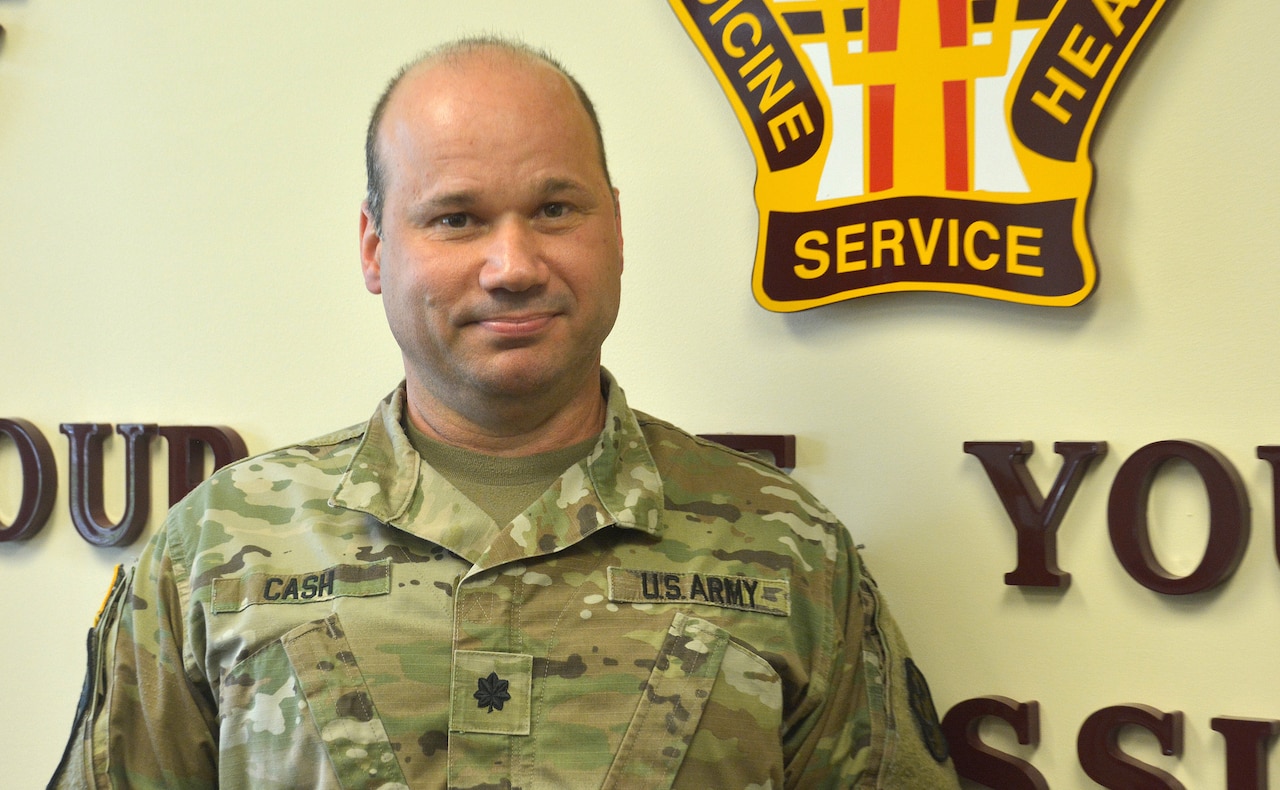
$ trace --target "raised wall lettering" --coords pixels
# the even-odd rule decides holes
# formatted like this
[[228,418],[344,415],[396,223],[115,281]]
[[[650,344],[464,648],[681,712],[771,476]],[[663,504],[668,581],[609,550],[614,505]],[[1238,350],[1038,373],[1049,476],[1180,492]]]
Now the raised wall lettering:
[[57,486],[57,474],[52,449],[44,436],[34,424],[22,419],[0,419],[0,435],[9,437],[14,443],[18,451],[22,480],[22,495],[17,514],[12,524],[7,526],[0,522],[0,542],[27,539],[41,530],[47,521],[53,507]]
[[[1108,521],[1112,544],[1117,557],[1131,577],[1147,588],[1160,593],[1174,595],[1201,592],[1221,584],[1234,573],[1244,555],[1250,533],[1249,506],[1243,483],[1231,463],[1213,448],[1198,442],[1171,440],[1149,444],[1131,455],[1120,468],[1113,483],[1108,504]],[[1192,466],[1203,479],[1208,496],[1210,513],[1209,539],[1205,555],[1197,568],[1188,576],[1178,577],[1166,570],[1156,558],[1151,544],[1147,518],[1148,500],[1151,486],[1160,467],[1174,459],[1183,460]]]
[[1267,752],[1271,742],[1280,731],[1280,721],[1272,719],[1255,719],[1218,717],[1211,720],[1211,728],[1222,734],[1226,742],[1226,781],[1228,790],[1267,790],[1268,784],[1267,767]]
[[1004,696],[986,696],[963,701],[950,709],[942,721],[942,727],[948,741],[955,767],[961,777],[1001,790],[1048,790],[1048,785],[1042,774],[1026,761],[993,748],[980,741],[979,730],[982,720],[989,716],[1001,719],[1013,727],[1019,743],[1032,746],[1039,745],[1039,709],[1037,701],[1017,702]]
[[1089,777],[1110,790],[1185,790],[1184,785],[1167,772],[1141,762],[1121,751],[1118,741],[1120,730],[1127,725],[1140,726],[1155,735],[1165,755],[1180,756],[1183,748],[1183,714],[1179,712],[1165,713],[1146,705],[1118,705],[1102,709],[1089,716],[1083,724],[1078,735],[1077,746],[1080,765]]
[[86,541],[99,546],[117,546],[131,544],[144,529],[149,515],[151,486],[149,445],[158,428],[153,424],[120,424],[116,430],[126,440],[126,501],[124,514],[118,523],[112,523],[106,514],[103,502],[103,474],[102,445],[112,426],[108,424],[86,423],[79,424],[63,423],[59,429],[67,436],[70,447],[69,496],[70,513],[76,529]]
[[[212,451],[214,470],[249,455],[246,444],[236,431],[226,426],[121,424],[116,431],[125,438],[126,503],[124,516],[115,524],[107,517],[103,503],[103,444],[114,426],[104,423],[63,423],[59,430],[69,438],[68,496],[71,519],[78,533],[88,542],[102,547],[131,544],[145,528],[151,507],[150,441],[157,433],[165,437],[169,448],[169,506],[174,505],[205,479],[205,448]],[[7,436],[17,448],[22,480],[22,493],[18,512],[12,524],[0,523],[0,542],[26,539],[39,532],[47,524],[55,499],[59,479],[52,449],[40,430],[27,419],[0,419],[0,439]]]
[[[1020,702],[994,695],[964,700],[951,708],[941,722],[959,776],[994,790],[1048,790],[1043,776],[1026,761],[987,745],[980,740],[979,729],[984,718],[991,716],[1011,724],[1020,744],[1034,746],[1039,744],[1039,707],[1036,701]],[[1133,725],[1149,730],[1156,738],[1165,754],[1181,757],[1183,745],[1183,713],[1164,713],[1146,705],[1130,704],[1104,708],[1089,716],[1079,730],[1077,744],[1079,762],[1089,776],[1105,787],[1126,790],[1182,790],[1183,785],[1169,774],[1135,759],[1119,750],[1119,736],[1124,726]],[[1226,786],[1228,790],[1265,790],[1268,786],[1268,752],[1272,741],[1280,732],[1280,720],[1226,717],[1212,718],[1211,727],[1223,735],[1226,745]]]
[[1274,550],[1278,564],[1280,561],[1280,446],[1270,445],[1256,447],[1257,457],[1268,462],[1272,466],[1273,506],[1273,520]]
[[1070,583],[1070,574],[1060,570],[1057,563],[1056,531],[1090,464],[1106,454],[1106,442],[1057,442],[1054,451],[1063,457],[1063,464],[1046,498],[1039,490],[1024,463],[1033,452],[1033,442],[974,442],[964,443],[964,450],[981,461],[1017,533],[1017,568],[1004,576],[1007,585],[1043,587],[1065,589]]
[[165,438],[168,445],[169,506],[175,505],[207,477],[204,473],[204,455],[206,446],[212,451],[214,470],[248,456],[247,445],[235,430],[225,426],[181,426],[160,426],[159,434]]

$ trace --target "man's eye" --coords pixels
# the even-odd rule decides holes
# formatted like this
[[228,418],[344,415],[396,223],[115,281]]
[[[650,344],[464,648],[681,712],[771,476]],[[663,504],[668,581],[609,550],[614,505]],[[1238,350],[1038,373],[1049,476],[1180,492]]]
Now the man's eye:
[[455,213],[443,216],[437,221],[443,226],[450,229],[461,229],[466,227],[469,223],[469,217],[463,213]]
[[550,218],[559,218],[564,216],[568,211],[567,207],[564,203],[553,202],[543,206],[542,210],[543,216]]

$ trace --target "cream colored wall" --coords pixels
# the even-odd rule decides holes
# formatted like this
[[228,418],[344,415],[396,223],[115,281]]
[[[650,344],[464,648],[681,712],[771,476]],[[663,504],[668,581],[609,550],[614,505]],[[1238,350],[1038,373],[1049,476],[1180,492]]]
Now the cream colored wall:
[[[221,2],[0,0],[0,238],[0,416],[33,420],[53,445],[61,478],[54,518],[33,540],[0,546],[0,757],[9,787],[41,786],[60,754],[82,678],[83,638],[115,564],[140,549],[97,550],[76,536],[66,511],[67,448],[60,422],[225,423],[238,429],[254,452],[360,420],[397,379],[399,362],[375,299],[364,293],[357,269],[356,222],[362,187],[361,134],[370,102],[397,65],[429,44],[464,32],[516,33],[559,54],[596,97],[623,203],[627,261],[624,310],[605,355],[635,404],[693,430],[796,433],[800,478],[847,521],[909,634],[943,712],[958,701],[988,693],[1041,702],[1041,746],[1018,748],[1000,727],[987,727],[990,740],[1033,761],[1055,789],[1094,787],[1076,764],[1075,732],[1093,710],[1130,701],[1187,714],[1183,758],[1162,758],[1147,737],[1126,737],[1126,746],[1194,788],[1224,788],[1224,741],[1208,725],[1213,716],[1280,717],[1280,689],[1270,669],[1280,648],[1280,570],[1274,554],[1271,474],[1253,448],[1278,442],[1279,228],[1279,6],[1271,0],[1175,0],[1113,100],[1093,146],[1098,175],[1089,225],[1102,275],[1096,295],[1076,309],[1033,308],[939,294],[874,297],[784,317],[755,306],[748,286],[756,231],[751,154],[721,89],[665,2],[629,0],[423,2]],[[1191,599],[1162,598],[1131,581],[1110,552],[1105,515],[1107,491],[1120,463],[1147,442],[1193,437],[1221,449],[1242,474],[1253,504],[1253,536],[1241,568],[1220,591]],[[1032,468],[1043,488],[1057,471],[1054,441],[1107,440],[1111,452],[1087,477],[1060,530],[1059,561],[1075,578],[1065,594],[1030,594],[1002,584],[1014,564],[1013,532],[978,462],[961,450],[965,440],[1035,440]],[[1174,571],[1190,572],[1204,547],[1207,508],[1195,478],[1174,472],[1156,487],[1156,550]],[[0,445],[0,520],[11,521],[19,499],[16,453]],[[162,512],[164,453],[156,449],[156,520]],[[107,500],[114,516],[123,503],[117,470]],[[107,460],[119,469],[118,440]]]

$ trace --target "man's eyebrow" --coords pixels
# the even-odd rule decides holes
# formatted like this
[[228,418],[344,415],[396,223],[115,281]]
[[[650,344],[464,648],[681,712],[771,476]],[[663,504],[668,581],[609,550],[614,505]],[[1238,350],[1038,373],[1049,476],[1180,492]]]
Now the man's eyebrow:
[[470,208],[478,202],[478,198],[474,192],[463,190],[451,192],[444,192],[427,196],[415,201],[414,205],[417,210],[441,210]]
[[562,178],[557,178],[546,179],[540,186],[540,191],[543,196],[549,196],[562,195],[567,193],[580,194],[590,194],[590,190],[585,185],[574,179]]
[[478,198],[472,191],[460,190],[420,196],[408,205],[406,215],[412,222],[424,224],[431,222],[439,215],[471,210],[478,203]]
[[[410,204],[410,214],[416,218],[425,221],[441,213],[471,210],[481,202],[480,194],[467,188],[421,196]],[[584,184],[576,179],[560,177],[551,177],[544,180],[536,186],[538,200],[551,200],[569,197],[585,205],[588,199],[592,197],[591,190]]]

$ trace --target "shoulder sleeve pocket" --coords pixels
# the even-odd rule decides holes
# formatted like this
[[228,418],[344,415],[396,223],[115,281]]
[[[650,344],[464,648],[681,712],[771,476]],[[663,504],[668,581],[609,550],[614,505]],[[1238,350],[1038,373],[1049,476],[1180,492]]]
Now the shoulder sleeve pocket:
[[112,660],[111,655],[119,622],[119,608],[132,579],[133,569],[126,571],[117,566],[107,595],[87,639],[87,667],[71,735],[53,779],[49,784],[49,788],[72,787],[98,787],[94,766],[105,762],[106,738],[100,734],[95,747],[94,725],[104,708],[108,686],[107,676]]

